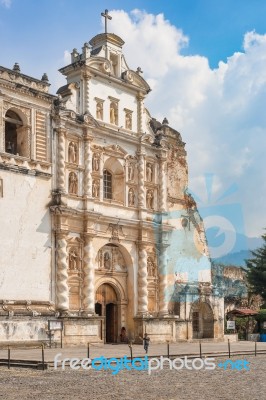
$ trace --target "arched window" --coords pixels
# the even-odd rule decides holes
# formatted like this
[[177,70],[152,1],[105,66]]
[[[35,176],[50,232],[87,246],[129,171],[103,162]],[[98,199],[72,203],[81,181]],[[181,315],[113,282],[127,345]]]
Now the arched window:
[[103,195],[105,199],[112,199],[112,175],[109,171],[105,169],[103,173],[103,191]]
[[12,154],[17,154],[17,153],[22,156],[21,151],[19,144],[19,130],[23,125],[23,123],[21,119],[14,111],[10,110],[8,110],[5,117],[5,152]]

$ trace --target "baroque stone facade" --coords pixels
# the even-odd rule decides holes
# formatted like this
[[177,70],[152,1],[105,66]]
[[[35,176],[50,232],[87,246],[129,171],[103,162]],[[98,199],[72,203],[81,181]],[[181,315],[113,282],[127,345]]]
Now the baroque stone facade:
[[48,80],[46,75],[40,80],[23,75],[16,64],[12,70],[0,67],[0,189],[1,242],[5,251],[1,253],[0,282],[1,286],[0,313],[0,340],[48,339],[47,324],[49,318],[64,321],[63,340],[65,344],[76,344],[91,341],[116,342],[120,340],[121,329],[125,327],[127,337],[138,342],[146,330],[153,341],[161,341],[210,337],[223,338],[223,302],[214,292],[211,281],[211,267],[202,220],[192,197],[187,193],[188,175],[185,146],[180,133],[170,127],[166,118],[161,124],[153,118],[143,104],[150,89],[139,68],[135,71],[129,69],[122,52],[123,40],[118,35],[105,33],[96,36],[83,46],[80,54],[75,48],[71,55],[71,64],[59,69],[66,78],[66,85],[59,89],[56,96],[48,94]]

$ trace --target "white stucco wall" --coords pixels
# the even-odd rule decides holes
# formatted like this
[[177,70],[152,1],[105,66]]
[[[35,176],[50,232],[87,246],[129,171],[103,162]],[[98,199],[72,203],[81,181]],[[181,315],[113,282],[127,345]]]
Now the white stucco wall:
[[51,251],[51,228],[49,211],[47,205],[50,201],[49,197],[51,181],[47,180],[11,172],[0,170],[0,176],[3,180],[3,197],[0,197],[0,241],[1,245],[0,260],[0,298],[6,300],[41,300],[46,301],[50,300]]

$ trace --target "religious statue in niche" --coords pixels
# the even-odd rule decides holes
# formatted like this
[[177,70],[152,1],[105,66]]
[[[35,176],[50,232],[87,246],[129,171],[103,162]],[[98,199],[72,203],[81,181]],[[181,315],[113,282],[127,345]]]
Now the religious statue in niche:
[[128,179],[131,181],[135,180],[134,179],[134,163],[129,163],[128,168]]
[[126,272],[126,265],[125,260],[121,252],[117,246],[115,245],[104,245],[98,252],[96,260],[98,265],[99,270],[104,269],[115,271],[124,272]]
[[77,175],[73,172],[72,171],[69,175],[69,193],[73,194],[77,194],[78,190],[78,180]]
[[131,130],[132,130],[132,113],[130,112],[126,112],[125,117],[125,125],[126,129]]
[[93,154],[92,163],[92,167],[93,171],[99,171],[100,165],[100,155],[99,153],[95,153]]
[[92,185],[92,196],[96,198],[100,197],[99,196],[100,182],[99,180],[93,180]]
[[105,252],[104,255],[104,268],[106,269],[110,269],[111,265],[111,258],[109,253],[107,252]]
[[153,174],[153,168],[151,163],[147,163],[146,168],[146,179],[148,182],[152,182]]
[[153,203],[154,197],[153,190],[148,190],[146,196],[146,205],[148,209],[153,209]]
[[154,277],[155,275],[155,266],[153,261],[151,257],[148,257],[147,262],[147,268],[148,276]]
[[110,106],[110,123],[112,124],[116,124],[117,126],[117,103],[116,105],[113,101]]
[[74,271],[76,271],[78,269],[77,265],[78,257],[75,251],[76,250],[71,250],[69,253],[68,262],[69,260],[69,270]]
[[98,101],[96,105],[96,118],[100,120],[103,120],[103,103],[99,101]]
[[68,161],[71,163],[76,163],[77,161],[77,147],[75,143],[74,142],[70,142],[69,144],[68,151]]
[[130,188],[128,194],[128,205],[130,206],[134,206],[135,202],[135,200],[134,189],[132,188]]

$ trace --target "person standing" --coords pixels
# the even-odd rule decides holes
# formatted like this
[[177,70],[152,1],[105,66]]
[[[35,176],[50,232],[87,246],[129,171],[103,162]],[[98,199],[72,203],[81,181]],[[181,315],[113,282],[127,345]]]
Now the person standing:
[[148,350],[150,342],[150,338],[149,338],[147,333],[145,333],[144,336],[143,340],[144,348],[145,352],[148,353]]

